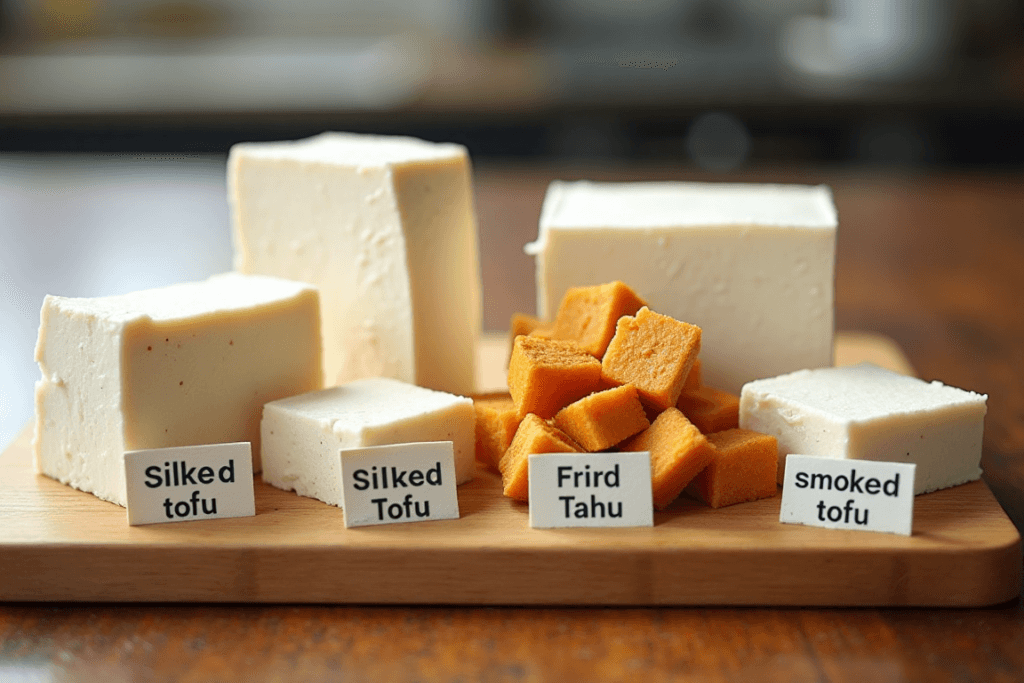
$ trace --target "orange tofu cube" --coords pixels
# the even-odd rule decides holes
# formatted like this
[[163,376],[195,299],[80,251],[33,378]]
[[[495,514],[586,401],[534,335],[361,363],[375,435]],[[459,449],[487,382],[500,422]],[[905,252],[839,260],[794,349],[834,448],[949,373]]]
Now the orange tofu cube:
[[701,359],[696,358],[688,374],[683,386],[683,392],[700,388],[703,384]]
[[533,414],[528,414],[521,422],[509,447],[499,462],[498,468],[502,475],[504,496],[527,502],[529,495],[528,471],[529,467],[529,455],[541,453],[582,452],[582,448],[557,428]]
[[682,391],[676,406],[705,434],[738,428],[739,397],[730,393],[706,386],[696,389]]
[[521,421],[511,396],[507,395],[501,397],[474,399],[474,407],[476,416],[475,427],[475,452],[476,460],[492,468],[497,469],[499,461],[509,446]]
[[632,385],[624,385],[587,396],[567,406],[556,414],[553,423],[587,451],[592,452],[604,450],[645,429],[650,425],[636,390]]
[[777,441],[775,437],[744,429],[730,429],[725,431],[708,434],[707,439],[714,449],[710,463],[686,488],[687,493],[716,508],[774,496],[777,492],[776,476],[778,463],[777,456]]
[[599,389],[601,381],[601,363],[573,342],[543,339],[535,337],[519,336],[515,340],[509,364],[508,383],[511,395],[521,418],[532,412],[545,420],[551,418],[565,406]]
[[600,359],[604,354],[616,331],[617,321],[623,316],[632,316],[646,304],[631,288],[618,280],[602,285],[570,288],[563,297],[554,324],[553,338],[577,342],[583,350]]
[[663,509],[671,503],[711,460],[713,450],[706,437],[677,409],[669,408],[661,413],[647,429],[620,445],[619,451],[650,451],[653,501],[655,509]]
[[687,377],[700,349],[701,331],[699,327],[651,311],[643,306],[634,317],[624,316],[618,320],[615,334],[602,360],[602,378],[613,385],[634,384],[645,406],[658,411],[675,406]]

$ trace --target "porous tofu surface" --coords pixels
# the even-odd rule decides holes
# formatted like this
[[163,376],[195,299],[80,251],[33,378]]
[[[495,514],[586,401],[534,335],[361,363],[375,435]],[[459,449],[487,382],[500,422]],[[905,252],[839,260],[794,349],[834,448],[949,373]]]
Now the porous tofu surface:
[[602,379],[614,385],[633,384],[637,389],[645,406],[661,411],[675,405],[687,377],[701,347],[701,328],[651,311],[645,306],[633,316],[624,316],[618,320],[615,333],[601,362]]
[[575,341],[585,351],[598,358],[603,356],[616,331],[616,324],[621,317],[635,315],[646,303],[629,287],[618,280],[600,285],[574,288],[567,291],[561,303],[554,324],[554,338]]
[[502,475],[504,496],[526,502],[529,498],[529,454],[583,452],[582,448],[560,430],[533,414],[528,414],[522,421],[510,446],[498,464]]
[[714,449],[709,463],[692,481],[687,491],[713,508],[717,508],[773,496],[777,493],[776,475],[777,455],[777,443],[774,437],[756,432],[740,429],[732,429],[706,435],[707,439]]
[[916,463],[915,494],[979,479],[986,395],[897,374],[866,363],[857,366],[800,371],[746,384],[740,398],[740,426],[773,435],[779,439],[779,477],[783,474],[785,456],[792,453],[842,458]]
[[516,337],[509,364],[508,385],[521,417],[533,413],[545,419],[551,418],[566,405],[597,390],[601,382],[601,362],[572,342],[525,336]]
[[511,397],[505,396],[496,398],[474,399],[474,406],[476,417],[476,459],[489,467],[496,469],[501,458],[509,446],[521,421]]
[[618,451],[649,451],[651,459],[652,485],[652,494],[654,505],[657,509],[662,509],[671,503],[710,461],[713,451],[707,439],[678,409],[672,408],[662,411],[649,428],[621,444]]
[[588,451],[595,452],[609,448],[648,427],[649,423],[635,387],[631,385],[625,385],[589,395],[567,406],[557,413],[553,421],[555,425]]
[[739,403],[739,396],[707,386],[702,386],[695,389],[682,391],[676,406],[703,432],[707,433],[716,432],[738,427]]

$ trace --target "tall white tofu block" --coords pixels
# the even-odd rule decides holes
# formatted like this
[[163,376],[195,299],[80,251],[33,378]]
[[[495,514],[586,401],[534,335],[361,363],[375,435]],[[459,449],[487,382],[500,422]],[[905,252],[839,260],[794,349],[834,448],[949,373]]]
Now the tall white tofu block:
[[555,182],[549,187],[542,210],[537,241],[526,246],[527,252],[536,256],[538,316],[552,319],[566,290],[620,279],[645,298],[652,310],[702,327],[702,367],[707,384],[735,393],[749,380],[832,364],[834,265],[837,216],[828,187],[661,182],[623,183]]
[[231,273],[204,281],[102,298],[45,297],[35,355],[42,374],[35,391],[36,422],[33,443],[36,471],[124,507],[126,501],[123,455],[125,451],[213,443],[251,441],[254,470],[259,471],[259,422],[264,402],[322,387],[318,293],[309,285],[272,278]]
[[364,377],[387,376],[434,389],[469,394],[475,389],[475,349],[481,326],[481,287],[469,157],[462,145],[429,143],[412,138],[326,133],[301,141],[239,144],[232,148],[228,163],[229,198],[233,217],[236,271],[285,277],[314,284],[321,289],[325,371],[328,386]]
[[844,459],[916,463],[915,490],[916,495],[978,479],[981,475],[980,463],[987,396],[890,372],[868,363],[850,367],[807,370],[749,383],[742,388],[740,407],[740,427],[776,436],[779,449],[779,478],[782,482],[785,458],[792,453]]
[[420,387],[389,378],[368,378],[324,390],[279,400],[266,405],[261,426],[264,454],[263,480],[271,485],[338,506],[342,506],[342,488],[340,462],[340,449],[431,441],[453,441],[457,484],[465,482],[474,477],[475,413],[471,399]]

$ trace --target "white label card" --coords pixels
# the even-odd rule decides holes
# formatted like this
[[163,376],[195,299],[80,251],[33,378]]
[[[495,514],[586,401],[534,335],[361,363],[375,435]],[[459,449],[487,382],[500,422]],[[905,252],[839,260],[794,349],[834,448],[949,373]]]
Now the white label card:
[[449,519],[458,519],[460,515],[457,497],[453,441],[409,443],[362,448],[340,449],[344,522],[347,527]]
[[536,528],[589,527],[628,527],[653,526],[653,511],[650,460],[649,452],[579,453],[533,454],[529,456],[529,494],[530,526]]
[[124,457],[127,491],[127,512],[129,525],[141,525],[206,519],[255,516],[253,473],[250,442],[229,443],[141,450],[126,452]]
[[780,517],[780,522],[800,524],[835,529],[849,529],[911,535],[913,519],[915,464],[842,459],[790,454],[786,459]]

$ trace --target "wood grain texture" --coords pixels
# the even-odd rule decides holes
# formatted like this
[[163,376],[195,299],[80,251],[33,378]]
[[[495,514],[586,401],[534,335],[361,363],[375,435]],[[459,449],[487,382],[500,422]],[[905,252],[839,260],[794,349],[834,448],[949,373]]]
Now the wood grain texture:
[[[656,516],[654,528],[541,530],[528,527],[527,506],[501,496],[500,476],[481,469],[474,481],[458,488],[461,520],[344,529],[341,509],[256,482],[256,517],[134,527],[127,526],[124,509],[33,473],[28,429],[0,459],[0,529],[0,599],[21,600],[471,604],[523,604],[642,605],[665,604],[906,605],[979,606],[1005,601],[1020,592],[1020,537],[982,481],[916,497],[913,536],[828,530],[778,523],[780,497],[714,510],[684,497]],[[907,362],[887,340],[864,334],[838,340],[839,356],[849,363],[868,356],[892,368],[906,368]],[[484,358],[500,359],[491,347],[505,348],[503,335],[483,342]],[[489,373],[502,377],[500,365]]]

